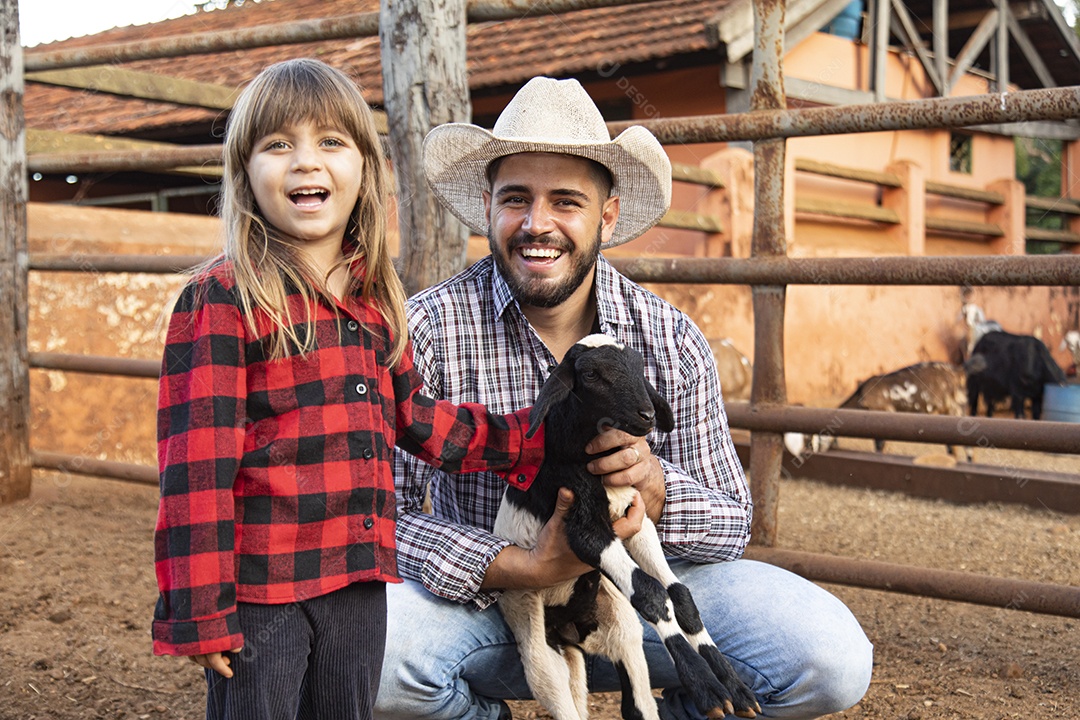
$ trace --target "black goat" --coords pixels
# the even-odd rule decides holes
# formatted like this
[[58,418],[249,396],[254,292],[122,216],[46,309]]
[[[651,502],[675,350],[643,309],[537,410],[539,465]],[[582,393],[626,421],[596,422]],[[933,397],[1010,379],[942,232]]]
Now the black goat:
[[1031,399],[1033,419],[1040,419],[1045,385],[1051,383],[1064,384],[1066,377],[1044,344],[1035,337],[1001,332],[988,332],[977,343],[971,356],[965,363],[970,415],[976,415],[980,394],[986,403],[988,418],[993,415],[995,404],[1009,396],[1013,412],[1016,418],[1025,418],[1025,400]]
[[639,533],[622,543],[613,532],[612,521],[624,515],[632,500],[633,488],[608,489],[586,469],[585,443],[607,425],[641,437],[656,427],[668,433],[675,427],[670,407],[645,378],[641,354],[604,335],[590,335],[571,348],[541,390],[530,417],[531,433],[545,420],[545,461],[529,490],[507,488],[495,525],[495,533],[527,548],[534,546],[540,530],[553,513],[562,485],[574,491],[574,502],[564,518],[570,548],[583,562],[598,569],[575,580],[541,590],[508,590],[500,597],[500,607],[517,640],[529,684],[536,699],[558,720],[582,720],[587,717],[587,690],[583,653],[606,656],[616,665],[622,685],[622,717],[657,719],[642,643],[642,628],[635,611],[654,627],[672,657],[682,685],[702,711],[712,718],[732,712],[754,718],[760,707],[714,644],[687,589],[668,568],[654,524],[646,517]]

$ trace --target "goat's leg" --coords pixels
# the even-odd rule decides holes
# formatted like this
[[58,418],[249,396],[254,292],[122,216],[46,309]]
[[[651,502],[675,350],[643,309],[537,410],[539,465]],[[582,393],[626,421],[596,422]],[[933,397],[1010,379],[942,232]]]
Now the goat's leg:
[[[621,541],[613,540],[599,555],[599,568],[629,600],[634,609],[654,628],[671,655],[682,685],[690,694],[696,704],[708,717],[720,717],[735,711],[730,691],[718,680],[708,662],[694,650],[683,634],[677,622],[673,603],[667,591],[660,582],[636,565]],[[574,537],[577,533],[567,532],[572,548],[576,551]],[[582,533],[588,532],[586,528],[581,528]]]
[[689,590],[675,575],[666,561],[655,525],[646,517],[643,522],[642,529],[625,543],[630,555],[644,571],[656,578],[665,586],[672,602],[676,619],[692,648],[706,660],[716,677],[730,693],[736,714],[746,717],[753,717],[761,709],[753,694],[737,675],[728,661],[718,649],[700,618],[700,614]]
[[643,650],[643,632],[637,614],[629,602],[607,578],[602,577],[597,598],[597,610],[598,628],[588,636],[582,646],[585,652],[606,657],[612,661],[618,673],[622,692],[621,713],[624,720],[658,720],[657,708],[651,689],[647,663]]
[[[549,711],[556,720],[585,720],[586,716],[580,712],[571,686],[572,676],[570,666],[565,656],[547,643],[544,621],[544,603],[539,593],[528,590],[511,590],[503,593],[498,605],[517,641],[528,684],[536,701]],[[583,667],[580,678],[584,679]]]
[[569,680],[568,685],[578,716],[583,720],[588,719],[588,682],[584,654],[578,646],[565,646],[562,650],[569,672]]

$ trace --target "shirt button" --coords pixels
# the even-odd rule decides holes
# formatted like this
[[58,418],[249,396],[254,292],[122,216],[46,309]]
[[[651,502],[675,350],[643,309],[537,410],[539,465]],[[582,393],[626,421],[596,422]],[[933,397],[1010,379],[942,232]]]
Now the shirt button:
[[349,320],[347,324],[347,329],[354,332],[359,329],[359,325],[357,321],[353,320]]
[[517,478],[517,482],[522,485],[526,483],[527,478],[525,474],[518,474]]
[[368,388],[365,384],[361,382],[356,385],[355,389],[358,395],[364,396],[368,392]]
[[370,529],[373,527],[374,523],[373,519],[370,517],[366,517],[363,522],[364,529]]
[[374,453],[371,448],[365,448],[362,453],[363,459],[371,459]]

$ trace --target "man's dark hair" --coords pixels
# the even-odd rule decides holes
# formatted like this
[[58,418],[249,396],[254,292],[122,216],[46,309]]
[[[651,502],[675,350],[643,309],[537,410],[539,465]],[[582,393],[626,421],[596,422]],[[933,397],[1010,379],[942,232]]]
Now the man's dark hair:
[[[571,157],[579,157],[587,162],[589,175],[600,192],[600,198],[604,200],[610,197],[613,184],[613,178],[611,172],[602,164],[593,160],[579,156],[571,155]],[[486,169],[486,173],[489,189],[492,188],[502,162],[507,156],[501,156],[491,160]]]

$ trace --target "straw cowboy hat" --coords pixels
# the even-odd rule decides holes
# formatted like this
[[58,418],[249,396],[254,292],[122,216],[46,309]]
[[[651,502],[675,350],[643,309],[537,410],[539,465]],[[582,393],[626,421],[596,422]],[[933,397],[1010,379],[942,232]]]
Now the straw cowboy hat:
[[605,249],[631,241],[656,224],[668,209],[671,197],[671,164],[659,141],[642,126],[631,126],[612,141],[601,113],[578,81],[535,77],[521,88],[500,115],[491,132],[472,124],[450,123],[436,127],[427,135],[424,145],[424,166],[429,183],[438,197],[473,231],[486,236],[489,228],[482,193],[490,188],[485,172],[491,160],[512,154],[534,152],[560,153],[588,158],[606,166],[613,178],[612,195],[620,197],[620,213],[610,241],[600,246]]

